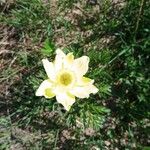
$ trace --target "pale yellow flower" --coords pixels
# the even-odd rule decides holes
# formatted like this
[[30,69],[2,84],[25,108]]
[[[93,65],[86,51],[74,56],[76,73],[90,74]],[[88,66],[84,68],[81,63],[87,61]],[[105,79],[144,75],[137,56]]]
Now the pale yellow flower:
[[48,77],[48,79],[43,81],[40,86],[37,90],[36,92],[36,96],[45,96],[45,98],[52,98],[56,95],[56,100],[63,105],[66,110],[68,111],[75,101],[75,97],[82,98],[88,98],[91,93],[95,94],[96,92],[97,94],[98,90],[94,85],[93,86],[94,80],[91,79],[84,76],[88,70],[89,58],[90,57],[85,56],[75,59],[73,53],[64,54],[64,53],[61,49],[57,49],[56,52],[55,62],[49,62],[48,59],[43,59],[42,61],[46,72]]

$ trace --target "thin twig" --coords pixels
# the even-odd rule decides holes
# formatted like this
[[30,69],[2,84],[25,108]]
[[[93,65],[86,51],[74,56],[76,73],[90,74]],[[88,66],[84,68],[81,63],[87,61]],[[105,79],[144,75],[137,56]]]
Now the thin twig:
[[12,142],[12,122],[10,114],[9,105],[9,101],[7,97],[9,93],[8,90],[8,86],[6,86],[5,96],[6,102],[7,118],[8,117],[10,124],[10,131],[9,129],[10,133],[10,137],[9,139],[10,141],[10,146]]
[[4,49],[6,50],[1,50],[0,55],[3,54],[9,53],[13,54],[15,52],[8,50]]
[[141,17],[143,11],[143,7],[145,2],[145,0],[141,0],[139,12],[136,24],[135,31],[135,37],[136,35],[138,30]]
[[54,149],[56,149],[58,139],[59,133],[59,128],[56,133],[56,136],[54,144]]

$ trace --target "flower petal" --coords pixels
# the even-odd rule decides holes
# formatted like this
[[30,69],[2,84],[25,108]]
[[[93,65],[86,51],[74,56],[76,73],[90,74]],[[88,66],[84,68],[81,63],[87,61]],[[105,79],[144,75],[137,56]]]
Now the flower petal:
[[91,79],[86,77],[80,77],[82,78],[78,78],[77,85],[79,86],[83,86],[87,85],[95,83],[93,82],[95,81]]
[[91,84],[86,86],[80,86],[82,87],[78,86],[76,87],[71,90],[70,91],[71,94],[74,95],[79,98],[87,98],[90,96],[88,95],[92,93],[95,94],[99,91],[98,90],[94,85]]
[[37,96],[41,96],[45,95],[45,89],[50,88],[52,87],[52,83],[48,80],[44,80],[41,84],[37,90],[35,95]]
[[58,93],[60,94],[56,95],[56,98],[58,102],[62,104],[67,111],[69,111],[71,107],[75,101],[75,97],[73,95],[66,93]]
[[69,69],[71,69],[74,59],[74,57],[73,53],[68,53],[64,60],[64,68]]
[[74,60],[72,70],[74,70],[75,71],[77,75],[81,76],[85,75],[88,70],[89,58],[90,57],[84,56],[83,56],[79,58]]
[[63,64],[65,56],[66,56],[61,49],[57,49],[56,52],[55,63],[54,61],[55,67],[55,71],[57,72],[63,68]]
[[57,48],[56,51],[56,55],[58,55],[64,57],[67,55],[59,48]]
[[52,80],[55,80],[55,75],[54,64],[53,63],[48,61],[48,59],[43,59],[43,61],[42,59],[43,65],[48,77]]
[[95,94],[100,90],[95,86],[91,84],[92,85],[87,86],[87,89],[90,93]]

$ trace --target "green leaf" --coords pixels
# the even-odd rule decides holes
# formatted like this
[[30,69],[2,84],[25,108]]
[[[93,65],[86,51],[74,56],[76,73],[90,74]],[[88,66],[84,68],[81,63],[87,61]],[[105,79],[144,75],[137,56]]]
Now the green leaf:
[[143,146],[143,150],[150,150],[150,147],[146,147],[148,146],[144,147]]
[[47,56],[51,56],[53,53],[55,49],[55,45],[47,38],[44,43],[44,46],[41,50],[42,54]]

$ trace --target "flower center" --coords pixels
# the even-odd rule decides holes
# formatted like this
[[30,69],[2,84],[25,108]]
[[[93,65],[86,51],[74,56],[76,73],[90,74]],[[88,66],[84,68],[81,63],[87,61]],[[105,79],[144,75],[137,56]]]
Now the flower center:
[[66,86],[70,85],[72,83],[73,79],[72,74],[67,72],[64,72],[60,74],[58,78],[60,84]]

